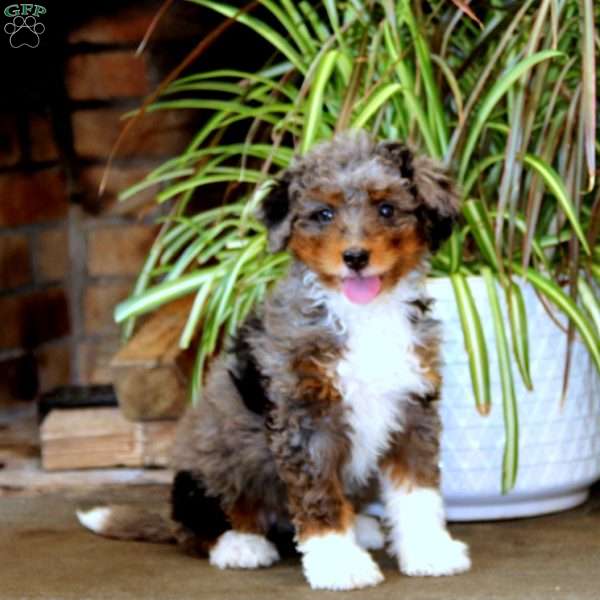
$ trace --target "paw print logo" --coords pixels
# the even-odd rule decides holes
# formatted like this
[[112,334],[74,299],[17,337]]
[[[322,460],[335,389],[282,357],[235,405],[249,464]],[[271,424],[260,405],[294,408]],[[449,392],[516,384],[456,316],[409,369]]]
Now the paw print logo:
[[38,21],[35,16],[29,15],[25,17],[18,15],[9,22],[5,24],[4,30],[9,36],[9,42],[12,48],[19,48],[25,46],[32,48],[38,47],[40,42],[40,36],[45,30],[44,24]]

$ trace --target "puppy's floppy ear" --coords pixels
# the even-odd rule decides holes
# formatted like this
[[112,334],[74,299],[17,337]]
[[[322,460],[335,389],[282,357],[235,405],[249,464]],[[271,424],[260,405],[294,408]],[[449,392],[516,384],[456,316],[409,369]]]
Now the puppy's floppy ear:
[[437,250],[444,241],[451,235],[453,226],[459,217],[459,196],[453,181],[442,165],[433,160],[423,156],[416,156],[408,146],[395,142],[382,142],[377,147],[378,153],[398,169],[402,177],[409,181],[409,190],[419,202],[417,215],[422,226],[425,237],[432,251]]
[[261,206],[259,217],[268,230],[269,248],[272,252],[277,252],[283,250],[287,245],[291,231],[292,220],[291,201],[289,191],[290,177],[286,171],[282,176],[277,179],[263,200]]

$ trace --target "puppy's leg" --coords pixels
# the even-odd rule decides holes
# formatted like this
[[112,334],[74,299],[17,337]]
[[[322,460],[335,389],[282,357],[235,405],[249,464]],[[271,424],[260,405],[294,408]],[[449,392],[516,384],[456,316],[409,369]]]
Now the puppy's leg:
[[327,386],[327,376],[317,373],[310,377],[311,369],[307,367],[295,392],[297,398],[280,404],[274,412],[270,430],[271,447],[277,463],[279,473],[287,487],[289,507],[296,530],[296,543],[301,555],[305,575],[313,589],[345,590],[372,586],[384,580],[380,570],[369,554],[357,543],[355,531],[355,516],[353,508],[344,494],[340,473],[348,454],[349,442],[343,419],[343,410],[338,393],[333,386]]
[[222,509],[220,498],[207,495],[201,474],[196,472],[179,471],[175,478],[172,490],[172,518],[179,526],[174,534],[180,546],[192,554],[208,555],[211,564],[220,568],[255,568],[269,566],[279,559],[279,555],[274,545],[266,539],[264,521],[260,515],[260,506],[250,504],[240,499],[229,512]]
[[383,548],[385,544],[385,537],[378,520],[374,517],[363,514],[356,514],[354,528],[357,541],[360,546],[365,549],[379,550]]
[[189,554],[204,556],[208,555],[209,551],[221,534],[230,529],[230,524],[218,498],[208,494],[201,473],[196,471],[178,470],[175,476],[171,490],[171,517],[176,524],[175,535],[178,545]]
[[222,534],[209,552],[209,563],[221,569],[251,569],[270,566],[280,559],[279,553],[274,544],[265,537],[266,529],[265,520],[261,518],[261,507],[255,504],[251,505],[240,498],[228,514],[232,529]]
[[308,520],[300,528],[301,533],[297,535],[298,548],[302,555],[302,562],[305,575],[312,589],[345,590],[362,588],[376,585],[383,580],[383,576],[378,566],[367,552],[357,542],[354,529],[351,525],[340,523],[339,527],[324,526],[322,522],[317,520],[312,521]]
[[278,551],[274,544],[265,538],[265,531],[266,527],[264,521],[260,516],[260,506],[252,505],[240,499],[228,514],[232,529],[222,534],[218,539],[215,545],[209,550],[209,563],[221,569],[231,568],[236,569],[251,569],[270,566],[280,559]]
[[428,576],[452,575],[470,569],[470,562],[467,545],[452,539],[446,528],[443,502],[439,487],[439,420],[436,405],[429,403],[411,405],[406,431],[395,438],[391,451],[382,461],[380,475],[382,494],[391,534],[391,549],[398,558],[401,571],[407,575]]

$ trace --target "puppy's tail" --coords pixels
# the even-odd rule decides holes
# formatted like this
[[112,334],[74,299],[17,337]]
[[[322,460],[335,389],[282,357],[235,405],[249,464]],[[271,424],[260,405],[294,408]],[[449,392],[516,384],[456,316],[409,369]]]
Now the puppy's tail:
[[176,543],[174,522],[157,512],[152,512],[140,507],[116,505],[104,506],[85,510],[81,509],[77,510],[77,517],[82,525],[96,534],[113,539],[145,541],[157,543]]

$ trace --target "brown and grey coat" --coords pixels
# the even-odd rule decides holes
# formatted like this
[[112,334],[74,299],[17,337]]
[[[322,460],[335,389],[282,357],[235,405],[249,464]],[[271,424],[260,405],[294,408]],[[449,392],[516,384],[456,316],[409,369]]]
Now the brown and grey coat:
[[[279,539],[282,532],[292,533],[303,558],[305,573],[313,588],[346,589],[376,584],[382,576],[366,552],[358,547],[354,533],[363,501],[379,491],[383,494],[392,549],[399,557],[401,569],[410,574],[449,574],[469,568],[465,546],[446,535],[439,497],[439,334],[423,284],[427,257],[449,235],[459,207],[451,182],[439,166],[399,143],[377,143],[361,132],[337,137],[295,162],[282,176],[263,201],[262,215],[273,251],[289,248],[295,258],[288,274],[249,319],[210,369],[200,399],[181,421],[174,454],[175,478],[171,495],[175,537],[188,548],[208,552],[216,566],[259,566],[273,561],[250,561],[229,556],[244,540]],[[365,304],[354,304],[341,292],[348,277],[376,279],[377,297]],[[421,557],[413,524],[422,518],[440,555]],[[119,535],[106,524],[101,533]],[[419,497],[429,507],[421,511]]]

